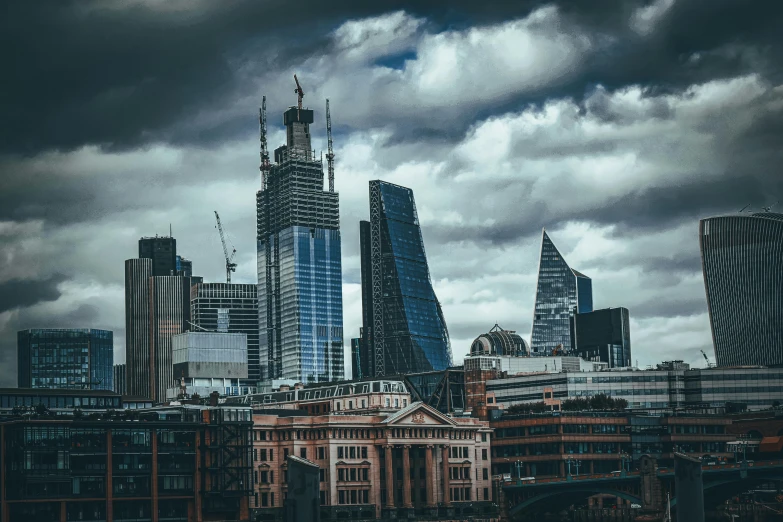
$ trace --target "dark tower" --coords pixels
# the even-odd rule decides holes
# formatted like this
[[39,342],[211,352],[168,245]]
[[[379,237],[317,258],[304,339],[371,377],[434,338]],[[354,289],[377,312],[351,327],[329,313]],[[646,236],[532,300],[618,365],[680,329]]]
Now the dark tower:
[[152,276],[166,276],[177,275],[177,265],[176,240],[172,237],[159,237],[144,237],[139,240],[139,259],[148,259],[152,260]]

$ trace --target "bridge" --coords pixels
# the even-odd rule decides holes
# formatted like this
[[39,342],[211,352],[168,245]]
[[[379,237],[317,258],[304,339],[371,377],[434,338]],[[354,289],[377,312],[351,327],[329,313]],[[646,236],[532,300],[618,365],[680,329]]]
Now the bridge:
[[[674,484],[674,470],[670,468],[658,468],[655,459],[645,455],[640,459],[639,471],[547,478],[543,478],[528,482],[518,480],[502,487],[511,518],[520,518],[542,510],[544,500],[547,509],[551,509],[553,502],[561,505],[582,502],[588,497],[599,494],[611,495],[641,506],[641,510],[647,512],[659,512],[665,508],[667,492],[670,496],[671,507],[676,507],[677,499]],[[705,496],[712,495],[723,499],[751,488],[755,483],[770,482],[783,482],[783,460],[774,460],[702,466],[702,472]]]

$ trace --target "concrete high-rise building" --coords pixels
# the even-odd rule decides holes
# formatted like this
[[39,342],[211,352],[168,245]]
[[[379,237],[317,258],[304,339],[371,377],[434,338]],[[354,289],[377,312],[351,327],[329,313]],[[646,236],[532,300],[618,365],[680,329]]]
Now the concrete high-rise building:
[[562,352],[570,350],[572,345],[570,320],[575,313],[585,313],[593,311],[591,279],[583,274],[570,268],[544,229],[542,233],[542,241],[531,341],[531,356],[550,355],[557,350]]
[[50,388],[73,389],[113,390],[113,331],[90,329],[29,329],[18,332],[18,387],[23,388]]
[[190,319],[190,278],[178,276],[153,276],[153,261],[147,258],[125,260],[126,364],[126,388],[129,395],[149,398],[155,401],[163,401],[166,396],[166,390],[174,385],[171,337],[187,330]]
[[363,352],[360,356],[363,376],[368,377],[444,370],[452,364],[452,356],[447,326],[432,285],[412,189],[378,180],[370,181],[370,222],[360,222],[363,325],[364,338],[360,345]]
[[274,151],[274,163],[270,168],[262,190],[257,193],[257,251],[259,340],[262,381],[269,382],[274,379],[288,379],[305,382],[323,382],[343,379],[344,373],[341,241],[339,222],[339,198],[337,192],[324,191],[324,172],[322,162],[313,157],[309,126],[314,120],[313,110],[291,107],[284,114],[287,143]]
[[176,239],[172,237],[144,237],[139,240],[139,259],[150,259],[152,262],[152,276],[166,276],[177,275],[177,269]]
[[607,362],[610,368],[632,367],[629,310],[621,307],[597,310],[590,312],[577,314],[572,317],[572,353],[587,360]]
[[192,322],[197,326],[207,331],[235,333],[244,333],[247,337],[247,377],[242,379],[242,383],[255,387],[262,378],[259,351],[259,331],[257,286],[252,284],[202,283],[191,286],[191,302]]
[[764,365],[771,366],[783,365],[783,214],[766,212],[709,218],[700,221],[699,236],[705,287],[717,365],[724,366]]

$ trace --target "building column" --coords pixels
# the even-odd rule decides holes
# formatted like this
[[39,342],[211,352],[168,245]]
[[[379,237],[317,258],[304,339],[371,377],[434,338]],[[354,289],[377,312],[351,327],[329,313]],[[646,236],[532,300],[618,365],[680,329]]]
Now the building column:
[[435,495],[436,475],[436,470],[434,466],[434,460],[433,455],[434,449],[434,445],[426,445],[426,475],[427,479],[426,484],[426,503],[427,507],[435,507],[436,505]]
[[411,489],[410,468],[410,445],[404,445],[403,448],[403,508],[412,508]]
[[392,509],[395,505],[394,501],[395,491],[394,476],[393,453],[393,446],[386,446],[386,491],[387,489],[386,506]]
[[381,493],[381,479],[380,470],[381,456],[384,450],[383,446],[375,446],[376,454],[375,462],[373,464],[370,471],[371,475],[370,494],[370,502],[375,506],[376,518],[381,518],[381,510],[382,506]]
[[442,445],[442,461],[443,483],[443,504],[448,507],[451,504],[450,495],[449,462],[449,449],[450,449],[448,445]]
[[151,434],[152,458],[151,468],[152,466],[151,486],[152,509],[151,518],[152,522],[158,522],[158,455],[157,434],[157,430],[153,428],[150,430]]
[[106,514],[106,518],[107,522],[113,522],[113,447],[112,449],[113,441],[113,433],[112,429],[107,429],[107,453],[106,476],[106,497],[107,501]]

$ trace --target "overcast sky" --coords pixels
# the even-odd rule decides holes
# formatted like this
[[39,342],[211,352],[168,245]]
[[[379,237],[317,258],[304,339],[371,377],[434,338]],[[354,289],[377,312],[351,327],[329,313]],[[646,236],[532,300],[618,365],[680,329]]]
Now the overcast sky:
[[541,233],[543,226],[570,265],[592,278],[595,308],[624,306],[630,309],[633,358],[642,366],[674,358],[702,366],[701,348],[714,358],[696,234],[701,217],[736,212],[748,203],[757,209],[783,198],[783,1],[709,0],[414,1],[284,1],[44,0],[4,3],[0,20],[0,57],[4,77],[0,89],[0,386],[16,383],[16,330],[34,327],[88,327],[114,330],[116,362],[124,361],[123,260],[137,256],[138,237],[173,232],[181,254],[193,260],[194,272],[209,281],[224,281],[224,262],[212,210],[218,210],[239,258],[235,282],[256,283],[255,193],[258,188],[258,110],[262,95],[267,95],[272,149],[284,142],[281,111],[296,101],[292,76],[296,72],[305,90],[305,105],[315,109],[314,147],[325,149],[324,101],[330,97],[336,154],[336,190],[340,192],[346,345],[361,324],[358,221],[368,217],[368,181],[379,178],[414,189],[433,282],[449,326],[455,361],[461,361],[472,339],[498,323],[529,340]]

